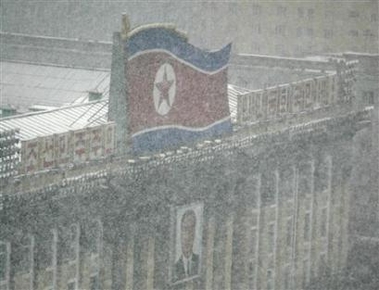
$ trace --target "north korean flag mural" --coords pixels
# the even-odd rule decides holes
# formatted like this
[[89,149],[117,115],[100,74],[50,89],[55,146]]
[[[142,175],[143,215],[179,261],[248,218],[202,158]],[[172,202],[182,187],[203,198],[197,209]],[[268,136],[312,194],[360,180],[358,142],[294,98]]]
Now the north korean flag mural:
[[202,138],[213,138],[231,132],[232,129],[227,94],[227,66],[231,48],[230,44],[218,51],[210,52],[202,50],[188,43],[184,36],[175,30],[161,26],[155,26],[130,32],[125,44],[125,53],[127,57],[125,68],[128,102],[128,124],[132,140],[133,152],[138,153],[167,149],[190,143]]

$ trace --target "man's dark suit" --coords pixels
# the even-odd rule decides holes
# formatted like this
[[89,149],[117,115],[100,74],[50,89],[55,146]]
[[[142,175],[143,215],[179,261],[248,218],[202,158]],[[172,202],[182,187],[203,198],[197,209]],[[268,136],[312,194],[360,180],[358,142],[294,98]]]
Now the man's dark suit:
[[174,282],[176,282],[182,280],[186,278],[192,277],[198,274],[199,268],[199,256],[195,254],[192,254],[191,264],[188,275],[186,275],[185,270],[183,259],[182,255],[179,260],[175,263],[175,269]]

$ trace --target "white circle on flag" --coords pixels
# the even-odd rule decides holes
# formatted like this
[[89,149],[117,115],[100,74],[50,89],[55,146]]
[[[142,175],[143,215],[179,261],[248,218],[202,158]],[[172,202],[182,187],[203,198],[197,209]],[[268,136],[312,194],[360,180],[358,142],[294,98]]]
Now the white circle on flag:
[[153,94],[154,106],[157,113],[163,116],[167,114],[170,110],[172,106],[175,99],[176,89],[176,78],[174,70],[172,66],[168,63],[164,63],[158,70],[156,74],[154,83]]

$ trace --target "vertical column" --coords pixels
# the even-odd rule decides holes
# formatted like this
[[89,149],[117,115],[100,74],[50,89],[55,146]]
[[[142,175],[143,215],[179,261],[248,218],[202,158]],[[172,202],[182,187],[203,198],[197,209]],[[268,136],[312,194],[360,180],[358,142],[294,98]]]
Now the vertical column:
[[195,289],[194,288],[194,282],[195,281],[191,280],[187,282],[186,283],[186,288],[184,289],[189,290],[197,290]]
[[151,237],[150,236],[148,240],[147,259],[147,285],[146,289],[149,290],[153,290],[154,288],[154,264],[155,244],[155,238]]
[[279,268],[277,264],[277,257],[278,245],[277,247],[278,239],[278,233],[279,213],[279,172],[277,168],[275,171],[275,220],[274,241],[274,252],[273,257],[274,271],[273,276],[274,276],[273,280],[274,282],[273,289],[275,289],[277,284],[279,275],[278,274],[278,270]]
[[58,234],[57,229],[53,229],[52,232],[53,237],[52,250],[52,289],[54,290],[58,289],[57,286],[57,252]]
[[26,289],[30,290],[34,289],[34,236],[27,234],[15,242],[19,243],[17,250],[13,256],[17,258],[10,263],[12,279],[13,285],[9,288],[20,289]]
[[257,240],[256,244],[255,251],[256,262],[254,266],[254,274],[253,289],[258,289],[259,277],[259,268],[260,258],[259,254],[261,235],[261,231],[263,227],[261,226],[262,216],[262,212],[261,191],[261,186],[262,188],[261,182],[262,176],[260,173],[258,177],[257,199],[257,207],[258,211],[257,218]]
[[224,262],[225,268],[225,280],[224,278],[225,284],[225,290],[230,290],[231,288],[231,276],[232,260],[232,256],[233,230],[233,221],[234,219],[232,214],[227,220],[226,225],[226,232],[225,253],[225,264]]
[[75,289],[77,290],[81,287],[79,286],[80,280],[80,257],[81,259],[80,250],[80,228],[79,224],[76,224],[76,239],[74,240],[75,258]]
[[[372,129],[373,131],[371,135],[372,137],[372,163],[373,169],[370,171],[372,172],[371,179],[372,192],[374,201],[373,206],[373,213],[376,213],[376,216],[374,218],[374,222],[379,223],[379,96],[377,92],[375,97],[374,95],[374,107],[372,115]],[[376,205],[374,204],[376,200]],[[378,84],[377,87],[378,89]]]
[[30,287],[29,289],[33,290],[34,288],[34,265],[35,267],[34,258],[34,251],[35,241],[34,236],[31,235],[30,238]]
[[296,263],[297,259],[297,254],[296,252],[298,247],[297,246],[297,229],[298,221],[297,223],[298,215],[298,202],[299,204],[298,197],[298,168],[295,166],[293,166],[293,191],[294,196],[293,209],[294,215],[292,229],[293,232],[292,237],[292,243],[291,264],[292,264],[291,271],[291,283],[290,283],[293,288],[297,288],[297,267]]
[[0,289],[9,290],[10,267],[10,243],[8,242],[4,242],[0,241],[0,266],[2,271],[0,273],[1,274],[0,279]]
[[213,254],[214,246],[215,226],[215,222],[214,217],[210,217],[208,224],[208,230],[206,254],[206,290],[212,290],[213,288]]
[[340,266],[343,267],[346,263],[349,247],[349,241],[348,237],[349,233],[348,227],[349,227],[350,200],[351,195],[349,191],[349,184],[350,170],[346,168],[343,168],[342,173],[341,182],[342,186],[341,191],[341,229],[342,227],[341,236],[341,249],[340,262]]
[[310,179],[311,193],[310,216],[310,226],[309,230],[310,236],[309,247],[308,252],[309,250],[308,257],[308,264],[307,273],[306,278],[307,276],[307,281],[305,282],[309,283],[312,271],[312,265],[313,265],[312,261],[312,257],[313,245],[314,241],[313,236],[314,212],[315,197],[314,190],[314,183],[315,163],[313,158],[310,163],[311,168],[311,172],[310,176],[311,180]]
[[111,277],[112,283],[112,289],[122,289],[123,281],[123,273],[122,273],[124,257],[123,256],[124,245],[124,241],[119,238],[118,239],[112,242],[112,269],[111,273],[112,279]]
[[242,97],[238,95],[237,96],[237,120],[238,124],[242,124],[243,122],[243,112]]
[[327,192],[328,197],[327,198],[327,223],[326,242],[326,254],[327,260],[329,255],[330,238],[331,224],[330,220],[331,210],[331,204],[332,184],[332,161],[331,156],[328,156],[326,160],[327,164],[328,179]]
[[126,285],[125,289],[128,290],[132,290],[133,288],[133,279],[134,259],[134,237],[131,237],[128,242],[127,249],[127,255],[126,274]]

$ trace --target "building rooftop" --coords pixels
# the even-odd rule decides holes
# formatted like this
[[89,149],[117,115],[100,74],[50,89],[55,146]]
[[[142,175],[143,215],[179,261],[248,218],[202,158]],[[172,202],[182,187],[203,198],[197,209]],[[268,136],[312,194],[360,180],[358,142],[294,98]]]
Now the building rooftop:
[[110,70],[94,70],[71,68],[64,67],[2,61],[0,62],[1,70],[0,88],[1,96],[0,106],[13,106],[19,113],[27,112],[29,108],[34,105],[53,107],[58,107],[67,104],[86,102],[88,99],[88,91],[98,91],[104,95],[108,93],[109,89]]
[[[71,104],[54,109],[34,112],[7,117],[0,120],[0,131],[4,131],[10,129],[20,129],[20,140],[26,140],[49,135],[66,132],[72,130],[99,125],[107,122],[108,106],[108,99],[103,99],[103,100],[92,102]],[[232,85],[228,85],[228,91],[229,103],[232,121],[236,121],[237,109],[237,97],[241,94],[248,93],[248,90]],[[49,127],[45,125],[49,123]]]
[[84,104],[80,104],[61,107],[56,109],[13,116],[6,118],[0,119],[0,132],[11,129],[20,129],[19,135],[20,140],[26,140],[70,131],[103,124],[107,122],[108,106],[108,99],[98,101],[90,102]]

